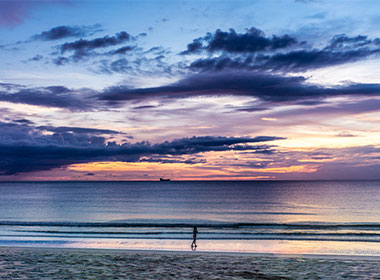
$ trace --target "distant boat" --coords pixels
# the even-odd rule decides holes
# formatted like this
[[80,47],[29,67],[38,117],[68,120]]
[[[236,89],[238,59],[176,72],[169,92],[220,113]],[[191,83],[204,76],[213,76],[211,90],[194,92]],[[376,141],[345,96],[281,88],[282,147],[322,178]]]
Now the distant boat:
[[160,181],[170,181],[170,179],[168,179],[160,178]]

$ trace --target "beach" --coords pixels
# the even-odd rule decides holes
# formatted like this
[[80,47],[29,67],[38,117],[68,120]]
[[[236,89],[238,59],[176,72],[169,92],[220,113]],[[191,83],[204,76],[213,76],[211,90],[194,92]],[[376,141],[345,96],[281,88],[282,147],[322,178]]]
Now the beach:
[[[378,207],[380,181],[348,181],[290,182],[4,182],[0,184],[0,279],[335,279],[380,279],[380,217]],[[190,246],[193,239],[193,229],[196,224],[198,229],[197,240],[197,251],[191,251]],[[355,191],[360,188],[362,192],[359,197]]]
[[374,257],[304,255],[277,255],[225,253],[158,251],[142,251],[83,249],[7,247],[0,247],[0,279],[7,279],[228,279],[376,279],[380,279],[380,258]]

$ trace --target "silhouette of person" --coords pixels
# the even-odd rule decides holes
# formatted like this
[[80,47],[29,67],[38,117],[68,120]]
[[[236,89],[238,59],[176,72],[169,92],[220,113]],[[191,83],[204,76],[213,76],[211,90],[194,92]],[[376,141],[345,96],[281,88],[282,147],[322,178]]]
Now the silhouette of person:
[[193,233],[193,241],[191,245],[191,249],[194,250],[196,250],[197,245],[196,244],[196,240],[198,231],[196,226],[194,226]]

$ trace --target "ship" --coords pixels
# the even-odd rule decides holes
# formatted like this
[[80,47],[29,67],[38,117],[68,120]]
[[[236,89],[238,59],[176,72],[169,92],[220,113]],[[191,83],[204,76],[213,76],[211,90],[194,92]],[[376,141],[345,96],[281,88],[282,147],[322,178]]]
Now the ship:
[[168,179],[160,178],[160,181],[170,181],[170,179]]

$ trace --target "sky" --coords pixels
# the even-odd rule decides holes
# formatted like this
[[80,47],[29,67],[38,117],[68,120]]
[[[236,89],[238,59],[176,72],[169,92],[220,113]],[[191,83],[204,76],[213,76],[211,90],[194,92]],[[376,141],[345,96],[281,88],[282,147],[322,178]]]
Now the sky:
[[380,12],[380,2],[375,0],[294,0],[174,1],[26,0],[0,1],[0,180],[157,180],[161,177],[176,180],[287,180],[380,179]]

